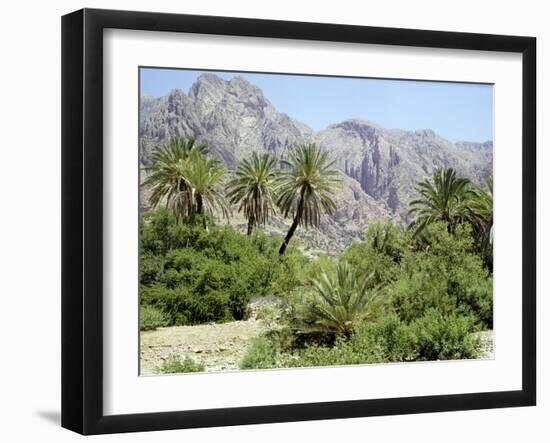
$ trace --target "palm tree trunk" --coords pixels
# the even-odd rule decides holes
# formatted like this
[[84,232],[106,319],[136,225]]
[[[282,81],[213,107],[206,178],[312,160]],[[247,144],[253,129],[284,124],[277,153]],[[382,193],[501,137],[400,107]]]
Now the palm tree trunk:
[[204,229],[206,230],[207,228],[207,220],[205,215],[203,214],[204,210],[203,198],[201,194],[197,192],[196,197],[196,214],[198,214],[202,220],[202,224]]
[[203,213],[203,201],[202,196],[201,194],[197,194],[196,197],[197,210],[197,214],[202,215]]
[[249,218],[248,223],[247,232],[247,236],[250,236],[252,234],[254,222],[253,224],[253,218]]
[[283,255],[294,233],[297,228],[299,220],[299,216],[298,213],[297,213],[289,230],[279,250],[279,255]]

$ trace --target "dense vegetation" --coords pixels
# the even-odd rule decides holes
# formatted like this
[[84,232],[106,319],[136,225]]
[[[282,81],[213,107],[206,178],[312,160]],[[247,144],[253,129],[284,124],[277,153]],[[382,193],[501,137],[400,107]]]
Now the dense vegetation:
[[[411,203],[412,224],[405,228],[389,222],[369,225],[362,241],[354,242],[337,258],[323,256],[313,260],[305,257],[292,235],[299,226],[318,226],[323,213],[331,214],[341,179],[326,152],[313,145],[298,146],[281,165],[268,155],[255,155],[241,163],[233,174],[227,173],[205,147],[186,140],[173,140],[153,153],[155,164],[148,173],[144,183],[152,189],[151,203],[157,208],[142,215],[140,227],[141,328],[145,330],[157,327],[237,320],[246,317],[248,304],[253,297],[273,295],[281,299],[281,305],[263,313],[267,332],[253,341],[241,363],[242,369],[471,358],[480,356],[480,342],[474,332],[492,328],[492,181],[488,181],[486,188],[475,185],[451,169],[436,170],[431,178],[418,183],[418,198]],[[267,237],[260,229],[276,212],[291,220],[285,239]],[[216,222],[215,216],[227,217],[231,209],[228,201],[248,219],[246,234]],[[170,360],[162,372],[186,372],[203,369],[192,361]]]
[[[281,321],[264,336],[254,342],[242,362],[242,369],[253,368],[329,365],[399,361],[474,358],[480,354],[480,344],[473,332],[492,328],[492,276],[476,253],[470,227],[464,226],[457,228],[456,234],[449,234],[446,223],[438,222],[427,227],[424,237],[417,240],[410,234],[391,224],[372,225],[367,230],[364,241],[355,243],[347,249],[339,260],[327,260],[319,281],[315,277],[295,288],[285,301]],[[354,275],[367,275],[366,280],[352,283]],[[310,263],[309,272],[313,271],[315,265]]]
[[[140,254],[141,306],[161,311],[159,326],[188,325],[216,321],[226,321],[243,318],[247,304],[252,296],[267,295],[272,287],[280,286],[279,279],[287,260],[277,258],[277,239],[268,239],[261,231],[247,237],[228,226],[221,227],[211,223],[205,230],[203,217],[197,217],[180,224],[170,211],[160,209],[142,216],[140,231],[141,247]],[[152,316],[148,313],[145,318],[149,321]],[[288,258],[297,253],[293,251]],[[142,329],[146,326],[142,321]]]

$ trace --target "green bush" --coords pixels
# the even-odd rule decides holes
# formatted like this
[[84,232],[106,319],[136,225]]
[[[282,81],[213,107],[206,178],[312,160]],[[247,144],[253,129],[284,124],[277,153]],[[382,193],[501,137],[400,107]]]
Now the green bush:
[[188,325],[212,322],[228,321],[232,319],[229,307],[229,301],[226,293],[213,291],[198,296],[185,287],[168,288],[162,285],[156,285],[149,287],[142,287],[141,294],[141,303],[146,306],[152,306],[162,311],[166,317],[168,326],[181,325]]
[[146,331],[147,330],[155,330],[156,328],[165,326],[168,324],[168,320],[165,314],[160,310],[152,306],[140,306],[140,330]]
[[205,371],[205,367],[203,364],[197,363],[192,359],[190,357],[186,357],[183,361],[178,356],[172,355],[168,359],[164,360],[162,364],[157,368],[157,373],[166,374],[182,373],[201,372]]
[[492,276],[486,269],[483,263],[483,259],[477,255],[471,254],[464,258],[459,266],[454,266],[451,273],[450,284],[451,290],[455,295],[457,299],[457,308],[458,312],[464,315],[470,315],[474,317],[478,325],[482,328],[493,329],[493,281]]
[[390,221],[385,223],[376,223],[369,225],[365,233],[364,243],[372,250],[391,258],[394,262],[399,263],[408,249],[409,251],[410,240],[410,236],[402,229]]
[[309,344],[302,348],[286,349],[281,345],[276,336],[262,337],[253,342],[241,364],[243,369],[278,367],[303,367],[347,365],[377,363],[459,359],[471,359],[479,356],[481,347],[480,338],[473,334],[474,329],[471,317],[455,316],[445,316],[432,309],[423,317],[409,324],[405,323],[394,313],[379,317],[376,321],[366,322],[360,325],[348,340],[340,336],[332,346]]
[[[164,210],[158,210],[143,215],[141,226],[141,299],[143,304],[154,306],[167,315],[169,325],[183,325],[243,318],[248,303],[252,297],[266,295],[274,292],[274,280],[280,286],[284,278],[283,260],[279,259],[277,251],[279,243],[276,239],[269,239],[259,231],[248,237],[229,226],[221,227],[211,224],[206,231],[201,220],[188,220],[177,224],[174,217]],[[304,256],[297,250],[289,251],[288,257],[297,261]]]
[[285,298],[296,288],[306,283],[308,279],[308,268],[311,263],[296,246],[295,243],[291,242],[284,255],[279,257],[273,262],[269,263],[271,274],[271,290],[272,294]]
[[278,367],[278,357],[280,349],[277,340],[272,337],[259,336],[252,339],[250,345],[240,363],[240,369],[265,369]]
[[148,251],[143,251],[140,257],[140,283],[146,285],[151,284],[162,279],[164,270],[164,261],[163,257],[154,254]]
[[400,318],[406,322],[410,322],[422,316],[430,309],[436,309],[447,315],[455,313],[457,304],[456,296],[449,292],[449,279],[444,265],[438,257],[424,257],[418,256],[411,272],[403,273],[397,281],[390,286],[389,291],[391,295],[393,305]]
[[375,223],[367,228],[364,241],[354,243],[343,252],[342,259],[349,263],[357,274],[373,274],[373,278],[371,278],[371,288],[377,286],[386,285],[397,279],[401,271],[400,266],[401,260],[409,249],[410,239],[403,230],[391,223]]
[[481,257],[473,252],[473,242],[469,225],[458,226],[454,234],[449,233],[444,223],[435,223],[426,227],[422,232],[422,238],[418,240],[415,250],[406,252],[401,261],[399,278],[387,287],[387,293],[391,295],[394,307],[402,320],[410,322],[423,316],[431,309],[435,309],[444,315],[464,315],[473,316],[478,327],[492,328],[492,276],[485,268]]
[[380,317],[375,321],[362,324],[349,340],[338,339],[333,347],[327,346],[311,345],[297,351],[293,359],[285,359],[286,363],[296,367],[331,366],[406,361],[411,361],[416,357],[413,332],[405,325],[399,319],[394,313]]
[[410,328],[414,339],[414,345],[417,355],[415,360],[435,360],[468,359],[478,357],[480,352],[480,340],[479,336],[473,335],[474,325],[472,318],[461,316],[445,316],[438,312],[432,310],[423,317],[410,324]]

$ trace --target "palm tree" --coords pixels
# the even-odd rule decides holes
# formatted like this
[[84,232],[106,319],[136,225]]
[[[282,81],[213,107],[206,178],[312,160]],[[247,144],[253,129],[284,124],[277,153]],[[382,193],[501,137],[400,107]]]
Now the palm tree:
[[348,264],[344,261],[338,263],[335,273],[322,273],[320,278],[311,280],[314,292],[307,297],[306,302],[309,307],[308,322],[316,329],[322,332],[332,332],[347,337],[351,335],[356,324],[371,317],[379,307],[379,298],[373,291],[369,290],[369,285],[372,275],[365,278],[359,278]]
[[340,172],[333,168],[334,162],[329,159],[328,152],[321,150],[316,144],[303,144],[298,146],[289,153],[289,159],[284,161],[280,187],[278,193],[277,204],[285,217],[292,215],[293,222],[279,250],[280,256],[284,253],[298,225],[313,226],[319,226],[321,213],[332,214],[336,208],[334,199],[336,189],[341,183]]
[[433,172],[432,181],[425,179],[420,182],[415,189],[420,193],[420,197],[410,203],[411,207],[409,214],[415,214],[415,218],[408,228],[413,229],[415,235],[421,232],[425,226],[436,221],[442,221],[447,223],[449,232],[454,232],[456,226],[465,221],[468,217],[468,203],[473,193],[470,180],[466,178],[458,177],[454,169],[450,168],[446,169],[438,169]]
[[473,234],[479,249],[483,256],[488,266],[492,269],[492,251],[493,219],[493,178],[489,177],[486,182],[487,187],[487,191],[480,186],[475,186],[469,205],[469,212],[470,210],[469,220],[473,228]]
[[184,175],[186,178],[192,203],[192,214],[205,215],[213,216],[214,214],[219,212],[224,218],[228,219],[231,211],[226,203],[224,193],[220,190],[225,172],[223,165],[219,160],[209,157],[198,151],[193,151],[190,155],[183,169]]
[[272,156],[268,154],[261,155],[256,152],[254,152],[251,158],[241,161],[235,174],[235,178],[229,182],[228,187],[229,192],[227,196],[232,204],[239,204],[238,210],[243,212],[248,221],[247,235],[251,234],[254,226],[265,225],[268,218],[276,213],[276,207],[274,199],[274,194],[277,184],[277,180],[281,173],[276,168],[277,160]]
[[164,145],[158,146],[153,150],[152,157],[154,164],[150,169],[150,173],[144,181],[144,185],[151,185],[151,204],[155,207],[164,204],[173,211],[178,221],[194,214],[204,214],[213,215],[215,211],[220,211],[224,217],[228,218],[229,210],[223,195],[219,190],[225,171],[220,161],[207,156],[208,150],[206,144],[196,145],[194,139],[187,140],[178,138],[174,138]]
[[150,202],[154,208],[163,204],[173,212],[179,221],[193,213],[193,198],[187,175],[188,163],[190,155],[196,152],[206,156],[207,146],[203,144],[197,146],[194,139],[171,138],[166,144],[154,147],[151,157],[154,165],[148,169],[149,173],[142,185],[151,186]]

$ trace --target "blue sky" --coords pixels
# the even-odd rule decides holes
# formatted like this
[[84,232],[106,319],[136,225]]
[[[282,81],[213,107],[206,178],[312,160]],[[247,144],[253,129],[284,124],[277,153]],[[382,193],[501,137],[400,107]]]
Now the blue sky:
[[[258,86],[277,110],[301,121],[316,130],[350,118],[363,118],[379,124],[384,127],[412,130],[429,128],[449,140],[485,141],[493,139],[493,85],[399,80],[367,79],[271,74],[258,74],[210,71],[227,80],[239,75]],[[198,76],[206,71],[173,69],[141,68],[141,79],[140,90],[142,95],[159,96],[166,95],[174,88],[182,89],[186,94]]]

